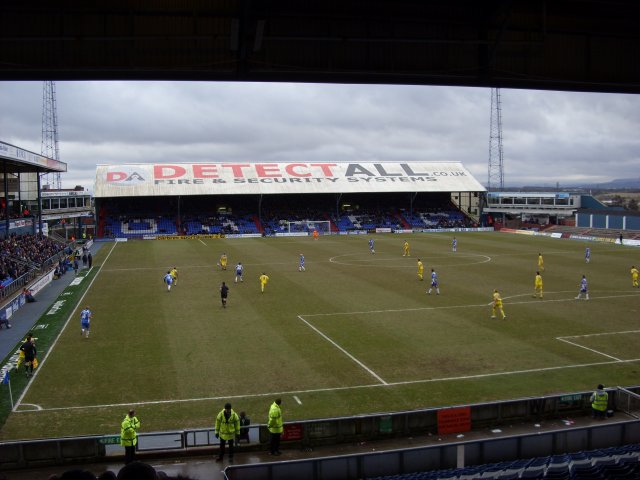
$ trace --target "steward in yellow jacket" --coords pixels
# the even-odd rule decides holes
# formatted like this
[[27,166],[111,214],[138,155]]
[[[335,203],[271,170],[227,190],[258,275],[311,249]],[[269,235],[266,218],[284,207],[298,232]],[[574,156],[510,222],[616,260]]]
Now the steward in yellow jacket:
[[137,431],[140,427],[141,423],[135,415],[135,411],[131,409],[125,417],[121,424],[121,429],[120,440],[121,446],[125,446],[125,463],[129,463],[135,460],[135,451],[137,443]]
[[270,440],[270,455],[280,455],[281,453],[279,449],[280,443],[280,438],[283,431],[283,420],[281,408],[281,399],[279,398],[274,401],[270,408],[267,425],[271,437]]
[[222,461],[225,451],[225,446],[228,441],[229,445],[229,460],[233,462],[234,450],[234,442],[235,438],[240,436],[240,421],[238,415],[231,407],[231,403],[226,403],[224,409],[220,411],[216,418],[215,425],[216,438],[220,438],[220,448],[219,455],[216,459],[216,461]]

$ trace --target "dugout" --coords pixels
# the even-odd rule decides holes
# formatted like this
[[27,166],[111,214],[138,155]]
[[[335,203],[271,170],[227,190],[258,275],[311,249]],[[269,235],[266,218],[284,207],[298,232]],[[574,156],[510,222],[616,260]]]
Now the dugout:
[[[163,164],[98,165],[96,173],[95,201],[99,225],[109,216],[134,217],[146,216],[169,217],[179,225],[199,215],[226,213],[243,216],[249,221],[260,223],[276,214],[290,214],[293,219],[305,214],[318,220],[335,218],[346,212],[362,212],[383,210],[389,207],[412,214],[414,210],[454,208],[475,219],[479,218],[481,201],[485,189],[460,162],[303,163],[256,163],[187,163]],[[399,226],[410,228],[407,224]]]

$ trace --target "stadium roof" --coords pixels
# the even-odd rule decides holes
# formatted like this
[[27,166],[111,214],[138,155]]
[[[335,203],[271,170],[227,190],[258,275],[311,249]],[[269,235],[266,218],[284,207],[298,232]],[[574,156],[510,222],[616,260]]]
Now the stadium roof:
[[66,172],[67,168],[66,163],[37,154],[20,148],[4,142],[0,142],[0,160],[6,167],[7,172],[14,173],[37,172],[43,173]]
[[0,1],[2,25],[0,32],[0,80],[180,80],[413,84],[640,93],[640,2],[636,0],[257,0],[112,0],[105,2],[81,2],[73,0]]
[[381,193],[402,192],[484,192],[485,188],[458,162],[406,162],[354,163],[338,162],[248,163],[199,163],[98,165],[96,171],[95,198],[122,197],[204,195],[291,194],[358,193],[371,192]]

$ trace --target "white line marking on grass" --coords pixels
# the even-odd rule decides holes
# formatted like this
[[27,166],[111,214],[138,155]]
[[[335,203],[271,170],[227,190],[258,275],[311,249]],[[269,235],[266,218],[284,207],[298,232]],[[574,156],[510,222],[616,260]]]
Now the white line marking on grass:
[[[153,267],[139,266],[141,267],[125,268],[108,268],[104,269],[104,272],[129,272],[150,271],[148,270],[158,271],[158,267]],[[212,271],[221,272],[220,267],[214,264],[200,264],[196,265],[184,265],[180,266],[180,270],[193,269],[211,269]],[[253,263],[243,263],[244,266],[262,266],[285,265],[293,265],[297,268],[298,264],[296,259],[291,261],[283,262]],[[318,263],[317,261],[312,263]],[[309,263],[307,259],[307,264]]]
[[621,361],[622,360],[618,358],[604,353],[588,347],[572,342],[561,337],[556,337],[557,340],[561,341],[574,346],[587,350],[592,352],[612,359],[617,361]]
[[22,406],[27,406],[34,407],[34,408],[22,410],[23,411],[40,411],[44,409],[40,406],[41,405],[27,403],[23,403]]
[[[378,383],[374,384],[300,390],[239,395],[228,395],[216,397],[209,397],[133,402],[110,404],[93,405],[62,407],[43,408],[38,412],[65,411],[104,408],[120,408],[133,406],[174,404],[208,401],[219,401],[225,399],[239,399],[273,397],[282,397],[287,395],[321,393],[373,388],[386,388],[396,386],[465,380],[472,380],[482,378],[543,372],[567,369],[583,368],[624,363],[633,363],[640,362],[640,358],[617,361],[608,361],[531,369],[473,375],[416,380],[411,381],[393,382],[385,384]],[[25,413],[23,410],[15,413]]]
[[302,403],[300,399],[299,400],[298,396],[294,395],[293,397],[296,402],[300,405],[302,405]]
[[[369,253],[359,252],[357,253],[351,253],[334,256],[329,258],[329,262],[340,265],[363,267],[394,268],[416,268],[413,264],[409,266],[395,264],[391,266],[383,265],[380,262],[401,261],[396,255],[391,257],[383,254],[372,255]],[[472,262],[448,264],[442,263],[433,263],[432,266],[447,267],[453,267],[475,265],[491,262],[491,257],[486,255],[478,254],[459,254],[452,253],[444,255],[415,256],[411,258],[420,258],[431,263],[433,259],[442,260],[446,258],[475,257],[480,257],[482,260]],[[344,261],[337,259],[351,256],[368,256],[367,258]]]
[[[458,305],[431,307],[419,307],[403,309],[394,309],[344,312],[305,314],[302,316],[307,317],[349,315],[364,314],[392,313],[417,311],[440,310],[481,307],[485,308],[493,303],[476,304]],[[573,296],[569,298],[555,299],[539,299],[516,302],[510,302],[505,305],[512,305],[529,304],[533,303],[540,304],[551,302],[578,302]],[[589,301],[604,299],[632,297],[640,297],[639,293],[631,293],[633,294],[613,295],[601,296],[597,297],[591,296]],[[521,296],[529,296],[531,293],[520,294],[509,297],[505,297],[502,299],[513,298]],[[565,292],[547,292],[547,294],[556,293],[567,293]],[[566,292],[576,292],[574,290]]]
[[629,331],[607,332],[600,333],[569,336],[556,337],[559,339],[574,338],[583,338],[595,336],[613,335],[617,335],[633,333],[640,333],[640,330],[633,330]]
[[556,337],[557,340],[597,353],[615,360],[620,360],[615,357],[587,347],[574,342],[569,341],[568,339],[585,338],[598,336],[613,335],[623,335],[633,333],[640,333],[640,330],[634,330],[630,331],[606,332],[599,333],[569,336]]
[[[499,257],[506,256],[535,256],[537,261],[537,256],[540,250],[533,250],[529,252],[509,253],[498,253],[490,255],[492,256],[501,256]],[[544,256],[550,255],[554,255],[558,254],[561,255],[565,255],[569,252],[565,251],[550,251],[548,252],[544,252]]]
[[[567,299],[561,299],[547,300],[547,299],[535,301],[510,302],[508,305],[513,305],[533,303],[559,302],[569,302],[571,301],[575,302],[579,302],[574,298],[576,297],[572,297]],[[599,297],[590,296],[590,301],[594,300],[594,299],[598,300],[607,299],[617,298],[634,297],[640,298],[640,296],[637,292],[632,294],[615,295],[597,296]]]
[[203,245],[208,246],[203,240],[199,239],[198,239]]
[[82,296],[78,301],[76,307],[71,312],[68,318],[62,328],[49,348],[43,359],[39,361],[39,366],[36,370],[30,382],[26,386],[24,390],[16,402],[13,411],[15,411],[20,405],[23,399],[28,392],[33,381],[37,376],[42,368],[48,357],[54,349],[63,332],[66,330],[67,326],[72,318],[78,307],[80,305],[96,279],[101,272],[103,268],[118,242],[114,242],[113,246],[102,263],[99,269]]
[[407,385],[421,383],[431,383],[441,381],[451,381],[473,379],[501,376],[522,374],[527,373],[537,373],[549,371],[597,366],[621,363],[629,363],[640,362],[640,358],[635,359],[597,362],[584,364],[577,364],[561,366],[530,369],[502,372],[498,372],[465,376],[438,378],[434,379],[398,382],[390,383],[389,386]]
[[313,330],[334,346],[342,352],[380,382],[384,385],[387,385],[387,382],[378,375],[372,370],[359,360],[348,352],[329,337],[314,326],[302,317],[303,316],[298,315],[298,318],[302,321]]

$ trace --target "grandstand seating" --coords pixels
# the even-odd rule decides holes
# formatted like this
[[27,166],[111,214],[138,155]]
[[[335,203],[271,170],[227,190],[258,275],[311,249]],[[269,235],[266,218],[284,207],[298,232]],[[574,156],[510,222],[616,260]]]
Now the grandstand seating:
[[471,466],[462,468],[377,477],[369,477],[368,480],[469,480],[473,479],[486,480],[595,480],[636,479],[640,478],[640,444],[631,444],[626,446],[574,453],[492,464]]
[[140,237],[144,235],[151,235],[164,234],[169,235],[177,233],[177,229],[174,221],[164,217],[146,218],[147,217],[129,218],[121,218],[107,217],[105,220],[106,231],[112,236],[117,237]]
[[272,211],[264,214],[261,223],[255,215],[247,213],[221,213],[197,215],[185,215],[182,220],[182,225],[179,230],[176,218],[145,214],[104,216],[101,220],[101,230],[106,237],[120,237],[137,238],[147,235],[162,235],[229,234],[284,233],[288,231],[287,221],[331,221],[333,231],[347,232],[354,230],[373,230],[377,228],[440,228],[463,227],[471,225],[469,220],[461,211],[418,212],[410,216],[396,213],[392,210],[384,212],[375,210],[361,210],[336,217],[321,211]]

